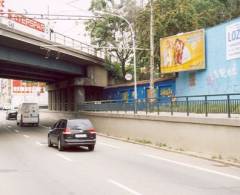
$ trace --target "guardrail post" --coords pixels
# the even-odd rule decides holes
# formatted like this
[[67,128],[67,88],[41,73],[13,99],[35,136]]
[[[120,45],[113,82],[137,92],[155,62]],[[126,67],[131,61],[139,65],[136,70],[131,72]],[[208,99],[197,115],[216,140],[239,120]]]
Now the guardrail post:
[[230,100],[230,96],[228,93],[227,98],[227,106],[228,118],[231,118],[231,113]]
[[170,106],[171,114],[173,117],[173,100],[171,96],[170,101]]
[[205,116],[208,117],[208,104],[207,95],[205,95],[204,103],[205,105]]
[[146,116],[148,112],[148,98],[146,98],[145,101],[145,106]]
[[157,108],[158,116],[160,112],[159,101],[157,98]]
[[138,112],[138,100],[137,98],[135,104],[136,102],[136,113],[135,114],[139,113]]
[[127,106],[125,99],[123,102],[124,106],[124,110],[126,114],[127,112],[127,108],[126,104]]
[[189,116],[189,104],[188,97],[186,97],[187,109],[187,116]]

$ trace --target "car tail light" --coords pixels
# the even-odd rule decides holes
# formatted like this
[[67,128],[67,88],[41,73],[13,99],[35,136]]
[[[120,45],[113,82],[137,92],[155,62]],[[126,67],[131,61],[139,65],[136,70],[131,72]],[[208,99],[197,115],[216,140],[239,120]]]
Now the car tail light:
[[88,130],[91,135],[92,134],[96,134],[96,130],[93,128],[89,129]]
[[65,128],[63,132],[63,134],[71,134],[71,132],[70,128]]

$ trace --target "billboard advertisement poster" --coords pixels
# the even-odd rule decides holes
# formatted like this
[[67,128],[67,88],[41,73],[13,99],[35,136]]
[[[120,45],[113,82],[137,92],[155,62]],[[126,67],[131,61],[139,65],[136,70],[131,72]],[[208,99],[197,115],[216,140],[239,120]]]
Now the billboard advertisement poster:
[[226,59],[229,60],[233,59],[240,58],[240,22],[238,22],[230,25],[226,26]]
[[195,31],[176,35],[160,39],[160,47],[161,67],[161,73],[168,73],[197,70],[204,69],[205,69],[205,32],[203,29]]
[[46,83],[36,82],[29,81],[17,80],[13,80],[12,83],[12,92],[15,93],[45,93],[46,87]]
[[8,19],[25,26],[41,32],[45,32],[45,25],[42,23],[30,18],[26,17],[25,16],[21,14],[15,13],[11,10],[9,8],[8,13]]
[[6,25],[11,28],[13,29],[20,30],[20,31],[28,33],[41,38],[49,39],[49,27],[43,23],[31,18],[27,17],[22,14],[16,12],[11,9],[8,8],[8,5],[5,0],[0,0],[0,23]]

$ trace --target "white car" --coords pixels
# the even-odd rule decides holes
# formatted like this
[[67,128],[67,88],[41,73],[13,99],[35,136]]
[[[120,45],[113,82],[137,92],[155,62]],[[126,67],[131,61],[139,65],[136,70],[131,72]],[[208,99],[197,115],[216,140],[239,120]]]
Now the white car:
[[30,124],[36,126],[40,125],[39,124],[39,108],[37,103],[23,103],[18,107],[17,120],[17,125],[23,126],[25,124]]

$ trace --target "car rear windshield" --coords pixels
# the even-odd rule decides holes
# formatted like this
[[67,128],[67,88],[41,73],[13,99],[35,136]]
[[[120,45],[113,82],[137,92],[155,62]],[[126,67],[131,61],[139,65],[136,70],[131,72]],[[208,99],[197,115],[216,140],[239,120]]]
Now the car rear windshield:
[[23,106],[22,107],[23,111],[27,113],[32,112],[38,112],[38,104],[34,103],[25,103],[21,105]]
[[86,130],[88,129],[92,129],[93,127],[92,123],[87,119],[77,119],[75,120],[68,120],[67,124],[67,128],[68,127],[72,129],[76,129],[74,128]]

